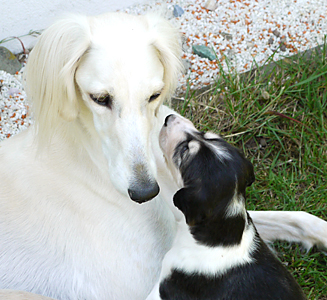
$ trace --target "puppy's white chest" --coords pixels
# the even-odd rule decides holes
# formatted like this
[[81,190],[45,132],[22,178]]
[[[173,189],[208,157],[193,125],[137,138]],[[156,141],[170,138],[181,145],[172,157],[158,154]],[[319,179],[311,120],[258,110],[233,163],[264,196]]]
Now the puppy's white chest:
[[232,267],[241,265],[252,262],[251,254],[255,247],[254,239],[255,233],[254,229],[251,227],[244,231],[242,240],[240,244],[235,246],[225,247],[220,246],[216,247],[208,247],[197,242],[193,237],[184,221],[180,221],[178,225],[178,231],[171,250],[167,253],[163,261],[161,276],[161,280],[169,276],[174,269],[184,272],[188,274],[196,273],[210,276],[214,276],[218,274],[222,274]]

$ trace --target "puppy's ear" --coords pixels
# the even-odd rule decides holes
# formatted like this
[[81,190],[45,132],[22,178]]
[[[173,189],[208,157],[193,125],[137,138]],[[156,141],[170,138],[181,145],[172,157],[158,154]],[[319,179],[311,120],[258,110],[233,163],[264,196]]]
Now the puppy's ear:
[[90,29],[87,17],[76,15],[72,15],[59,20],[43,32],[29,57],[26,69],[26,87],[28,96],[32,103],[32,107],[38,129],[40,140],[47,141],[51,138],[51,134],[56,128],[61,118],[67,121],[74,120],[78,114],[78,105],[77,101],[78,93],[75,83],[75,72],[77,68],[79,59],[87,50],[90,44]]
[[190,197],[188,188],[182,188],[176,192],[173,198],[173,201],[174,205],[186,215],[188,214],[188,204],[187,202]]
[[159,16],[154,14],[149,14],[144,16],[148,24],[152,40],[153,40],[152,45],[156,49],[159,58],[164,68],[164,81],[165,85],[164,89],[162,93],[162,99],[169,101],[172,95],[175,90],[178,79],[183,67],[181,61],[181,55],[182,51],[181,46],[181,42],[179,30],[173,26],[170,22]]
[[195,225],[202,221],[205,216],[204,206],[205,204],[204,202],[196,192],[194,189],[188,188],[182,188],[176,192],[173,198],[174,205],[183,212],[185,216],[187,224],[191,226]]

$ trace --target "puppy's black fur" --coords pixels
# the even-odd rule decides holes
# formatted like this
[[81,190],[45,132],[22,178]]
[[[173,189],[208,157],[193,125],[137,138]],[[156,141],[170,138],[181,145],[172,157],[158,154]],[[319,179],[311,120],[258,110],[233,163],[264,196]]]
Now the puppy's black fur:
[[[254,173],[252,164],[244,156],[240,151],[220,138],[207,140],[202,132],[201,133],[187,134],[187,138],[176,147],[173,159],[181,174],[185,186],[174,195],[174,203],[184,214],[191,233],[197,243],[210,247],[227,247],[240,245],[244,230],[250,226],[254,226],[248,213],[232,215],[226,214],[228,207],[235,196],[245,205],[245,188],[254,182]],[[255,250],[249,255],[253,258],[251,263],[231,268],[221,275],[210,276],[201,274],[196,270],[191,274],[179,269],[173,269],[169,276],[162,281],[159,289],[161,299],[178,300],[200,300],[204,299],[245,300],[300,300],[305,298],[298,284],[282,264],[268,248],[255,230],[255,237],[252,242],[256,244]],[[191,140],[195,140],[201,145],[194,155],[187,153],[187,146]]]

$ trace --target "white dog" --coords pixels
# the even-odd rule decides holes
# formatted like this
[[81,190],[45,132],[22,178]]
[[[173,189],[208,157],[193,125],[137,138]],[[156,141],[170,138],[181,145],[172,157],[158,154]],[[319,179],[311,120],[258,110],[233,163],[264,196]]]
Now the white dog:
[[[180,48],[178,31],[166,21],[156,16],[135,16],[117,13],[112,13],[94,17],[70,16],[58,21],[43,33],[29,58],[27,69],[27,90],[34,114],[36,124],[24,132],[0,144],[0,185],[0,288],[29,291],[58,299],[144,300],[159,277],[162,258],[171,246],[175,231],[175,219],[165,200],[171,199],[177,188],[166,168],[158,142],[158,135],[165,118],[172,111],[161,104],[173,93],[180,69]],[[263,238],[267,240],[281,239],[304,243],[308,248],[314,244],[327,248],[327,222],[303,212],[256,212],[251,215]]]

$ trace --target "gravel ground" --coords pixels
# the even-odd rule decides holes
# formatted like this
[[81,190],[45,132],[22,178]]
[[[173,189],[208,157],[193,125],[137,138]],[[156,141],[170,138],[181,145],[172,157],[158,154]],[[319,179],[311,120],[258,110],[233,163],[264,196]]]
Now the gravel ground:
[[[217,60],[221,62],[225,70],[244,72],[250,69],[254,63],[261,65],[274,53],[274,60],[310,49],[324,42],[324,37],[327,33],[327,0],[321,0],[207,0],[216,9],[212,10],[206,9],[208,2],[200,0],[170,0],[166,1],[157,1],[149,4],[136,6],[121,10],[130,13],[142,14],[148,11],[158,11],[180,27],[183,37],[183,60],[187,70],[184,75],[180,77],[179,92],[186,90],[187,81],[193,89],[202,87],[213,82],[219,72]],[[14,77],[0,70],[0,141],[13,135],[26,128],[32,123],[32,119],[28,114],[28,105],[26,101],[26,96],[21,83],[22,71]],[[196,45],[205,45],[216,53],[216,60],[210,60],[194,54],[192,48]],[[185,12],[179,17],[174,17],[173,11],[176,4]]]
[[28,114],[29,108],[28,104],[26,100],[26,95],[22,85],[22,76],[23,68],[19,74],[13,75],[7,73],[3,71],[0,71],[0,141],[6,138],[8,138],[27,128],[32,122],[32,117]]
[[[154,2],[150,4],[129,8],[122,11],[141,14],[147,11],[155,10],[163,12],[168,18],[172,18],[180,28],[183,35],[183,59],[190,63],[190,69],[180,80],[180,86],[182,90],[186,89],[185,84],[188,78],[191,88],[197,88],[211,84],[218,74],[219,68],[216,60],[211,61],[206,58],[202,58],[194,54],[192,50],[192,45],[205,45],[214,50],[225,71],[229,69],[238,72],[244,72],[249,70],[254,62],[261,66],[274,53],[274,60],[278,60],[286,56],[290,56],[322,44],[327,33],[327,0],[194,0],[176,1]],[[184,10],[184,14],[178,18],[174,18],[172,14],[173,8],[177,4]],[[212,11],[205,8],[209,2],[215,4],[216,9]]]

